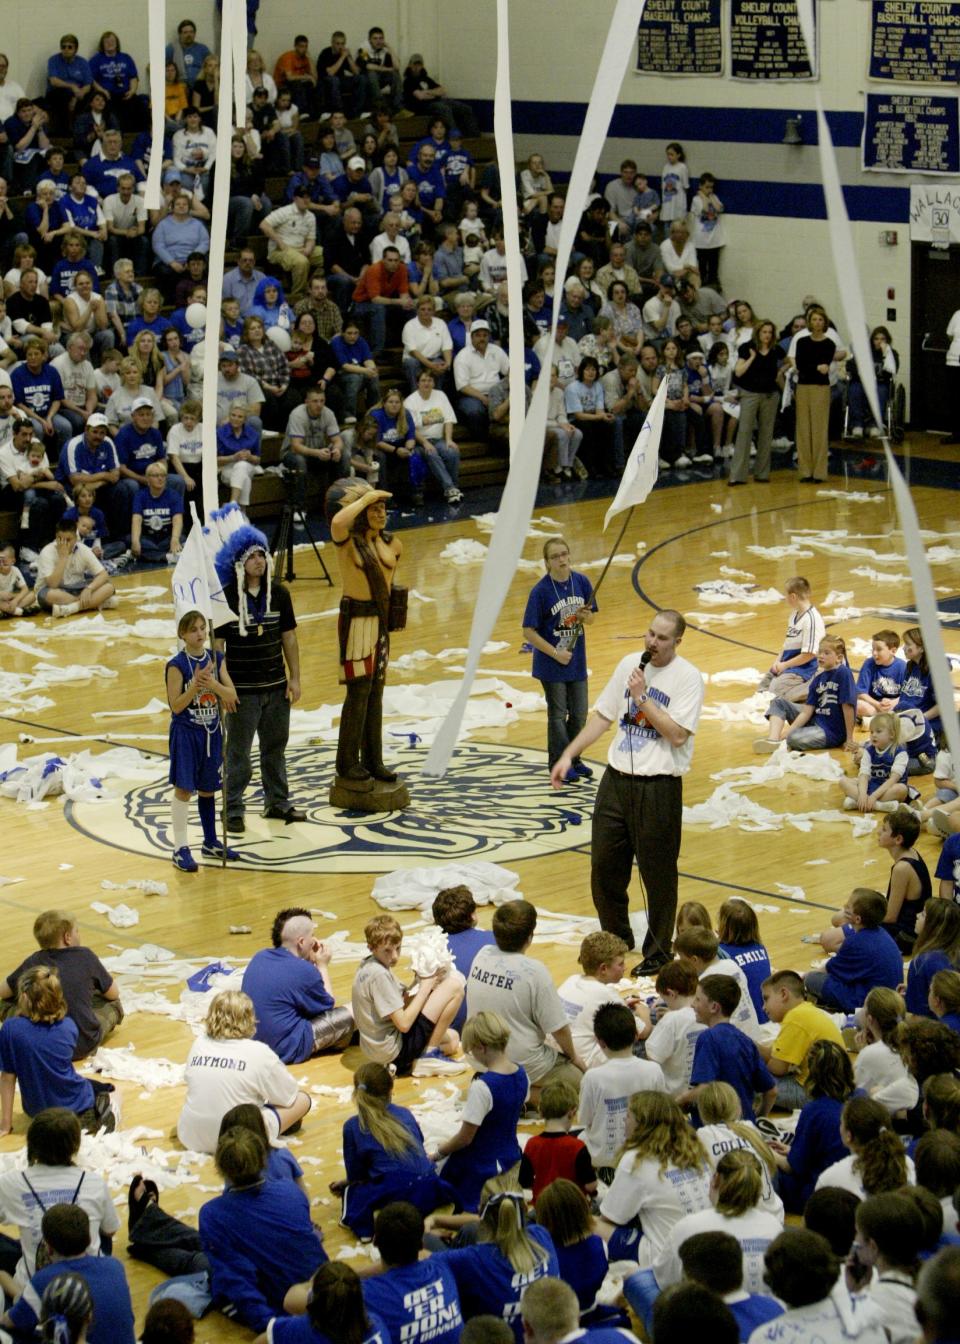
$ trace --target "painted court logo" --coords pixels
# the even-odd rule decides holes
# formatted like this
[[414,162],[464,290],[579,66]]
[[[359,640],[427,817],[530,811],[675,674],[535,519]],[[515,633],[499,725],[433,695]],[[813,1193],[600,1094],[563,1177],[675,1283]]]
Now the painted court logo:
[[[247,831],[229,841],[242,855],[242,866],[275,872],[388,872],[398,868],[478,860],[505,863],[589,844],[595,785],[590,780],[557,792],[550,787],[544,752],[533,749],[469,742],[457,747],[444,779],[421,778],[419,771],[425,752],[400,753],[394,764],[411,787],[412,806],[398,813],[364,814],[332,808],[326,800],[335,765],[335,744],[292,747],[286,752],[291,795],[308,812],[308,822],[287,826],[261,819],[263,801],[258,779],[245,798]],[[170,826],[170,788],[165,761],[158,760],[157,779],[137,786],[111,803],[68,803],[65,814],[75,827],[100,843],[168,861],[173,847]],[[190,840],[199,861],[199,826],[191,826]]]

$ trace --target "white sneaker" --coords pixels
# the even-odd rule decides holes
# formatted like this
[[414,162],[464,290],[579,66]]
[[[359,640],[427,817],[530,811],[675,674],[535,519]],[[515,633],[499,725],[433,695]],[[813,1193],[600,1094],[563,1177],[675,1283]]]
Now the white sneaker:
[[782,450],[788,449],[793,447],[793,441],[786,437],[781,437],[773,439],[771,445],[774,448]]
[[702,452],[694,455],[693,462],[696,464],[712,464],[714,460],[713,453]]
[[780,746],[780,742],[775,742],[765,738],[759,738],[754,741],[753,750],[755,754],[772,754],[778,751]]
[[428,1051],[414,1062],[412,1076],[421,1077],[445,1074],[459,1074],[465,1071],[468,1066],[465,1060],[457,1060],[445,1055],[437,1048]]
[[850,437],[854,439],[864,439],[864,430],[862,426],[854,426],[850,432]]
[[31,565],[36,564],[38,557],[38,553],[34,550],[25,546],[21,546],[19,552],[19,559]]
[[857,809],[857,803],[852,797],[845,797],[842,805],[844,810],[852,811]]
[[66,604],[54,604],[52,607],[52,613],[54,617],[61,618],[76,614],[81,610],[79,602],[73,602]]
[[101,604],[101,609],[115,609],[119,607],[119,598],[117,595],[113,595]]
[[691,464],[691,459],[684,453],[678,457],[674,465],[678,468],[688,468]]
[[900,805],[899,802],[890,800],[892,801],[880,801],[875,806],[875,810],[880,812],[891,813],[897,810]]
[[670,469],[670,463],[664,458],[660,457],[658,460],[658,466],[660,471],[666,471]]

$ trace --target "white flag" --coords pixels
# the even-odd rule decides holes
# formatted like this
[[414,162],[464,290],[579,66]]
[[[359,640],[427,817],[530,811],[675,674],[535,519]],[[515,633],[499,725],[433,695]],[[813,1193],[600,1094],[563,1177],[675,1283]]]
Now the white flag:
[[659,454],[668,381],[664,377],[650,407],[643,425],[627,461],[615,499],[607,511],[603,526],[605,531],[614,515],[645,501],[657,481]]
[[214,629],[238,619],[226,601],[223,588],[216,574],[212,554],[207,544],[197,513],[195,504],[191,502],[190,509],[193,525],[181,552],[172,576],[172,589],[177,620],[190,610],[200,611]]

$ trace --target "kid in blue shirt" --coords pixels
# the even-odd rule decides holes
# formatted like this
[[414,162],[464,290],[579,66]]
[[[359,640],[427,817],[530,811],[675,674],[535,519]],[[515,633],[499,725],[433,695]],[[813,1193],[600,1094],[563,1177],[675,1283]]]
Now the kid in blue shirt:
[[956,969],[960,963],[960,906],[953,901],[934,898],[927,901],[917,918],[916,929],[917,936],[908,970],[905,1000],[908,1013],[914,1016],[934,1017],[928,1001],[930,984],[937,971]]
[[939,879],[939,895],[941,899],[960,905],[960,833],[955,833],[946,839],[940,854],[934,875]]
[[857,694],[853,677],[847,664],[844,640],[837,636],[825,636],[820,642],[817,661],[820,669],[810,682],[805,704],[801,707],[782,696],[775,697],[766,712],[769,725],[767,736],[754,741],[754,751],[761,755],[777,751],[781,740],[785,738],[788,749],[799,751],[833,748],[852,744]]
[[342,1262],[328,1262],[318,1269],[311,1284],[304,1315],[277,1316],[267,1328],[267,1344],[333,1344],[333,1339],[324,1329],[335,1329],[337,1338],[343,1338],[343,1327],[348,1323],[351,1330],[358,1324],[360,1329],[356,1336],[357,1344],[392,1344],[385,1323],[376,1314],[365,1310],[361,1281],[353,1268]]
[[383,1320],[391,1339],[412,1344],[458,1344],[464,1322],[456,1280],[443,1255],[420,1260],[424,1228],[424,1218],[412,1204],[396,1201],[380,1211],[375,1225],[374,1244],[385,1267],[384,1273],[363,1280],[364,1306]]
[[898,714],[907,709],[919,709],[926,720],[926,731],[908,743],[909,774],[930,774],[935,764],[936,735],[940,728],[940,719],[921,630],[914,626],[903,633],[903,646],[907,662],[900,694],[894,709]]
[[754,1101],[756,1094],[762,1094],[761,1114],[767,1114],[776,1099],[776,1083],[763,1061],[755,1043],[729,1020],[740,1003],[740,985],[729,975],[706,975],[700,981],[692,1005],[698,1021],[709,1028],[696,1038],[690,1088],[676,1099],[683,1105],[695,1106],[699,1086],[714,1081],[727,1082],[738,1094],[743,1119],[749,1123],[755,1120]]
[[356,1236],[367,1241],[373,1236],[375,1212],[383,1206],[403,1199],[424,1214],[432,1213],[438,1206],[457,1202],[453,1189],[439,1177],[425,1151],[421,1129],[410,1111],[392,1103],[393,1078],[385,1065],[367,1061],[354,1073],[354,1100],[358,1115],[349,1118],[343,1125],[343,1153],[346,1179],[330,1183],[331,1192],[342,1196],[341,1225],[348,1227]]
[[823,971],[809,971],[804,978],[807,993],[830,1011],[852,1013],[861,1006],[871,988],[881,986],[896,989],[903,979],[902,956],[893,938],[882,925],[886,911],[886,901],[880,893],[866,888],[855,888],[843,912],[848,918],[852,931]]
[[723,956],[736,962],[744,973],[752,1000],[757,1013],[758,1022],[765,1023],[768,1019],[763,1003],[762,984],[771,974],[770,956],[761,941],[757,915],[751,906],[742,898],[733,898],[723,903],[718,914],[717,932],[720,950]]
[[[495,943],[494,933],[477,928],[476,904],[471,892],[465,885],[440,890],[434,901],[431,910],[434,923],[444,932],[457,970],[468,980],[474,959],[481,948]],[[460,1033],[466,1020],[466,1002],[461,1005],[451,1025]],[[385,413],[374,411],[374,416]]]
[[875,633],[871,638],[871,656],[866,659],[860,670],[857,680],[858,697],[857,716],[866,718],[884,710],[892,709],[901,693],[902,685],[906,672],[906,662],[896,656],[900,640],[896,631],[885,629]]

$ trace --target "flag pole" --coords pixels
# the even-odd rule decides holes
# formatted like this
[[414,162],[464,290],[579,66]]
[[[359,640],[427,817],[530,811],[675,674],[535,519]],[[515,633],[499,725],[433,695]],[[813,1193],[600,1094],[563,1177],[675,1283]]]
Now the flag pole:
[[609,570],[615,555],[619,546],[622,541],[633,514],[635,506],[631,506],[628,510],[621,529],[599,578],[593,589],[592,598],[595,599],[603,581]]

